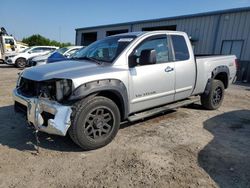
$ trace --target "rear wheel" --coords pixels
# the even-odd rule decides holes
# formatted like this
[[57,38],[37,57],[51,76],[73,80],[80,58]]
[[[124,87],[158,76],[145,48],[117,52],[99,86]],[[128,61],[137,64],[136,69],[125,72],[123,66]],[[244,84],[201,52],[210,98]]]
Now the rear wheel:
[[83,100],[79,102],[75,105],[75,108],[71,118],[71,126],[69,130],[69,133],[73,141],[81,147],[86,150],[90,150],[99,148],[104,146],[111,142],[116,135],[119,129],[120,123],[120,113],[118,108],[115,103],[111,100],[104,97],[99,96],[92,98]]
[[207,109],[212,110],[218,109],[221,105],[223,101],[224,97],[224,84],[219,80],[212,80],[210,91],[201,95],[201,103],[203,107]]
[[26,59],[22,58],[18,58],[16,61],[15,66],[16,64],[16,67],[20,68],[24,68],[26,65]]

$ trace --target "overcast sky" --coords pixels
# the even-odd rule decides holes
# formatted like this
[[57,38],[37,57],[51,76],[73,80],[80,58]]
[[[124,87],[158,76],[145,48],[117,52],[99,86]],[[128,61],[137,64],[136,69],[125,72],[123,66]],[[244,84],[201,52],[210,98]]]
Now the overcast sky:
[[0,0],[0,27],[4,27],[10,35],[11,34],[20,40],[33,34],[40,34],[48,38],[64,42],[69,42],[74,43],[75,39],[75,28],[94,26],[100,25],[142,20],[182,15],[227,9],[241,7],[246,7],[250,6],[250,0],[171,0],[125,0],[121,1],[117,0],[69,0]]

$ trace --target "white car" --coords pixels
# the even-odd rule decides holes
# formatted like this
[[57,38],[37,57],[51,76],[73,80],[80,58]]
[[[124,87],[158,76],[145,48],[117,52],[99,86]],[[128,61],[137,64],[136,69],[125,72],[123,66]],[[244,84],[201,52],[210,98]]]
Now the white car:
[[24,68],[26,66],[27,62],[28,59],[35,56],[42,55],[46,54],[55,50],[59,48],[58,47],[52,46],[34,46],[29,48],[28,48],[21,52],[21,53],[8,56],[5,60],[6,64],[13,65],[14,65],[19,68]]
[[83,48],[83,46],[70,46],[62,48],[61,48],[56,51],[62,54],[62,55],[66,57],[70,57],[71,55],[81,48]]
[[[47,61],[48,59],[54,52],[50,53],[49,53],[45,55],[41,55],[33,57],[28,59],[27,64],[27,66],[36,66],[40,65],[47,64]],[[61,54],[66,58],[70,58],[71,56],[72,55],[77,51],[82,48],[84,47],[82,46],[70,46],[68,47],[64,47],[56,50],[55,52],[57,52]],[[61,59],[55,59],[55,61],[59,60]]]

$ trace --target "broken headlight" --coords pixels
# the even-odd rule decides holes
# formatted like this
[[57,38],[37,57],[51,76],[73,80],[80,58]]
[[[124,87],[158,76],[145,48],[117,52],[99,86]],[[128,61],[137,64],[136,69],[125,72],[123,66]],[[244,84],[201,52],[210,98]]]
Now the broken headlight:
[[63,79],[61,80],[57,80],[56,83],[56,97],[57,101],[61,101],[66,97],[70,95],[72,90],[72,81],[68,79]]

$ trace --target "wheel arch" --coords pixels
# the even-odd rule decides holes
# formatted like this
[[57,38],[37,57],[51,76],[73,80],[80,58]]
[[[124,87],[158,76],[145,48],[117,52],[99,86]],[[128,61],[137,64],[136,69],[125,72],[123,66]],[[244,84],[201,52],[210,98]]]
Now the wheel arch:
[[214,79],[222,81],[222,82],[224,85],[225,89],[228,88],[229,82],[229,68],[226,66],[219,66],[215,68],[212,72],[211,78]]
[[223,84],[225,89],[227,89],[229,84],[229,68],[226,66],[219,66],[215,68],[214,68],[212,72],[211,73],[211,78],[208,79],[206,85],[204,93],[207,94],[208,94],[211,88],[211,84],[213,79],[216,79],[222,81]]
[[119,109],[122,121],[128,117],[129,108],[128,101],[128,96],[126,87],[123,83],[122,81],[115,79],[105,79],[103,80],[98,80],[85,83],[81,85],[74,90],[72,92],[67,101],[77,101],[90,96],[103,96],[110,99],[114,102],[115,102],[117,106]]
[[15,60],[14,64],[17,65],[17,61],[21,59],[24,59],[27,64],[27,59],[24,57],[19,57]]

